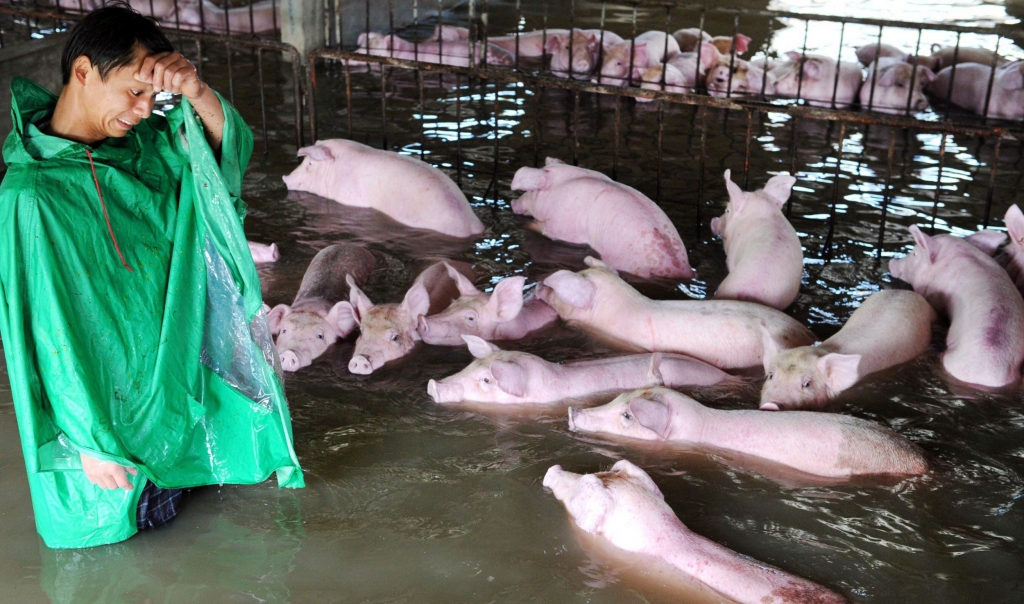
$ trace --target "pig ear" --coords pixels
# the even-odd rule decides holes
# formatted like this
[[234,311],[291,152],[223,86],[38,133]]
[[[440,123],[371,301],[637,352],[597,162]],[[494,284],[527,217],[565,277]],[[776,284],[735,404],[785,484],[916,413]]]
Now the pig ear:
[[703,42],[701,45],[701,55],[700,59],[705,71],[711,69],[714,65],[718,63],[720,54],[717,48],[711,42]]
[[585,265],[590,268],[600,268],[605,269],[617,275],[618,275],[618,271],[615,268],[601,260],[588,255],[584,260]]
[[334,158],[333,154],[329,148],[319,144],[314,145],[301,148],[297,151],[297,157],[307,157],[312,161],[324,161],[333,160]]
[[769,371],[775,358],[783,348],[770,333],[764,321],[761,321],[761,336],[763,351],[763,366],[766,373]]
[[634,51],[634,65],[646,65],[648,61],[648,53],[646,44],[640,44],[635,46]]
[[346,277],[346,282],[350,289],[350,303],[354,311],[353,316],[360,325],[365,318],[369,310],[373,308],[374,304],[356,284],[354,279],[349,273]]
[[648,382],[658,385],[664,385],[664,379],[660,369],[663,358],[662,353],[656,352],[651,355],[651,357],[648,369]]
[[792,188],[796,181],[796,178],[788,174],[779,174],[771,178],[766,184],[763,190],[764,194],[772,200],[780,210],[790,196]]
[[[877,87],[891,87],[896,85],[898,77],[898,69],[894,66],[882,70],[877,77],[876,81]],[[876,72],[878,67],[876,62]]]
[[927,258],[929,262],[934,262],[935,258],[930,237],[922,232],[917,225],[910,225],[909,230],[914,238],[916,245],[920,248],[923,255]]
[[525,283],[525,277],[516,276],[506,278],[499,282],[494,289],[488,303],[495,311],[496,316],[500,322],[510,321],[518,316],[523,306],[523,287]]
[[594,534],[598,533],[604,522],[605,517],[611,512],[615,505],[614,500],[608,492],[601,479],[593,474],[582,475],[577,483],[573,495],[566,503],[566,507],[572,515],[575,522],[584,531]]
[[506,361],[496,360],[490,364],[491,373],[495,378],[499,387],[505,392],[513,396],[520,397],[525,396],[527,392],[526,383],[526,376],[522,366],[517,363]]
[[564,47],[565,43],[562,36],[557,34],[555,35],[550,35],[546,41],[545,48],[548,54],[553,54],[559,51]]
[[358,325],[353,307],[351,303],[347,301],[339,301],[332,307],[327,316],[327,322],[334,330],[338,338],[344,338],[353,332]]
[[1006,225],[1011,238],[1019,244],[1024,244],[1024,214],[1018,206],[1014,203],[1007,211],[1004,217],[1004,221]]
[[650,491],[657,495],[660,499],[664,499],[663,494],[654,482],[646,472],[634,464],[627,460],[623,459],[615,463],[612,467],[610,471],[615,472],[620,472],[637,479]]
[[511,189],[517,191],[527,191],[538,190],[546,188],[549,183],[548,174],[542,169],[527,167],[522,167],[516,171],[511,184]]
[[403,299],[402,306],[415,323],[418,317],[427,315],[430,309],[430,298],[425,286],[420,282],[416,280],[410,288]]
[[923,87],[924,86],[933,82],[936,78],[936,74],[932,70],[925,66],[916,66],[917,72],[917,78]]
[[785,54],[790,60],[795,61],[799,61],[803,55],[797,51],[787,51]]
[[292,312],[290,306],[285,304],[279,304],[269,311],[267,317],[268,325],[273,335],[276,335],[280,332],[282,320]]
[[858,381],[858,368],[862,355],[847,355],[835,353],[829,353],[817,360],[817,368],[825,378],[829,391],[834,394],[850,388]]
[[584,308],[592,302],[595,292],[593,284],[585,278],[569,271],[562,270],[551,275],[543,281],[544,285],[552,289],[561,300],[570,305],[577,308]]
[[470,352],[475,358],[482,359],[500,350],[497,346],[474,335],[462,334],[461,337],[466,343]]
[[456,282],[460,295],[473,295],[481,293],[468,278],[448,263],[444,261],[444,265],[450,277]]
[[554,157],[548,156],[545,160],[545,166],[562,165],[566,165],[564,161]]
[[804,61],[803,70],[804,77],[807,78],[816,80],[821,79],[824,69],[822,61],[818,59],[811,59]]
[[750,37],[743,34],[736,34],[733,39],[733,48],[735,48],[736,54],[741,54],[745,53],[749,49],[749,45],[752,40]]
[[1018,62],[1015,68],[1005,71],[1003,76],[1001,79],[1001,86],[1007,90],[1019,90],[1024,89],[1024,63]]
[[734,204],[734,211],[739,212],[742,208],[745,201],[745,194],[740,187],[731,180],[731,170],[727,169],[724,174],[724,178],[730,199]]
[[668,438],[670,427],[670,410],[664,402],[642,396],[633,399],[629,404],[629,408],[639,424],[655,433],[660,439],[664,440]]

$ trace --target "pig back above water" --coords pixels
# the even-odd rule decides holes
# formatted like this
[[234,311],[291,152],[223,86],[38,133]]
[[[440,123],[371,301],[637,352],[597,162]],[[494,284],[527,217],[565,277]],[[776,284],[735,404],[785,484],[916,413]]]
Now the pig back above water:
[[339,243],[328,246],[316,254],[305,273],[293,303],[293,310],[301,310],[303,305],[325,302],[332,305],[336,302],[349,299],[349,288],[346,282],[346,275],[350,274],[358,285],[364,284],[372,273],[375,263],[373,255],[362,246],[350,243]]

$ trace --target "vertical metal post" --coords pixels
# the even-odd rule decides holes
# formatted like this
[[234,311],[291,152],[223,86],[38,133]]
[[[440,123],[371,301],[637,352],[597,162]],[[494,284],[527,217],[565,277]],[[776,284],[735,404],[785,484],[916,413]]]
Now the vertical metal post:
[[893,166],[896,135],[896,129],[890,126],[889,130],[890,134],[889,145],[887,155],[887,169],[884,183],[883,194],[883,201],[881,211],[881,218],[876,258],[880,259],[884,246],[884,238],[887,219],[888,204],[892,196],[891,187],[891,178]]
[[841,166],[843,157],[846,129],[846,122],[841,122],[840,127],[836,166],[834,173],[832,197],[830,207],[830,214],[828,228],[824,245],[823,254],[823,259],[827,262],[831,261],[832,247],[835,225],[835,217],[840,185]]
[[938,168],[932,214],[930,232],[931,236],[935,234],[935,225],[937,218],[937,211],[940,200],[940,195],[942,187],[942,174],[944,166],[946,143],[947,134],[940,134],[940,142]]
[[991,209],[994,196],[995,184],[997,170],[1002,140],[1002,131],[995,135],[996,138],[991,167],[984,219],[982,225],[982,229],[988,228],[991,215]]

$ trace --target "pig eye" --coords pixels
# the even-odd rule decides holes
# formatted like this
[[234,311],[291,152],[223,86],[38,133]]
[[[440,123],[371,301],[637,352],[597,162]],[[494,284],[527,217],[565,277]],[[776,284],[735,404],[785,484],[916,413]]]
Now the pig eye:
[[630,412],[629,411],[625,411],[623,414],[623,418],[627,420],[632,420],[632,416]]
[[730,209],[728,207],[725,211],[725,214],[729,214],[730,213]]
[[810,387],[811,385],[811,380],[808,379],[803,382],[802,387],[806,389]]
[[773,372],[769,372],[767,376],[768,381],[769,380],[773,380],[774,376],[774,374]]
[[284,329],[279,333],[283,334],[287,333],[287,329]]
[[392,342],[396,342],[398,340],[399,336],[397,333],[395,333],[391,335],[390,339]]
[[471,323],[475,321],[475,317],[472,315],[467,315],[466,317],[466,321]]
[[322,334],[318,334],[317,336],[319,340],[324,340],[324,335]]
[[482,380],[484,383],[489,384],[490,384],[490,378],[484,377]]

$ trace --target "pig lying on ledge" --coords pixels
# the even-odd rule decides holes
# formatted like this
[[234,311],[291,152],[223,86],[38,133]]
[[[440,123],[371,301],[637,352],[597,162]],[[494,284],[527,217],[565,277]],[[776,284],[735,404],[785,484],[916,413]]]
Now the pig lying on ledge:
[[604,538],[614,546],[628,552],[652,557],[666,563],[685,575],[703,583],[732,601],[755,604],[805,603],[836,604],[847,602],[843,597],[819,585],[743,556],[690,531],[676,516],[649,475],[629,461],[620,460],[607,472],[583,475],[565,471],[557,464],[547,471],[543,483],[566,508],[576,524],[584,531]]
[[742,453],[793,468],[806,473],[829,478],[847,478],[860,475],[918,475],[928,472],[928,465],[920,450],[905,438],[883,426],[854,417],[816,412],[771,413],[751,410],[717,410],[706,407],[689,397],[665,388],[654,388],[624,393],[607,405],[589,409],[569,409],[570,430],[611,434],[646,440],[683,443]]

